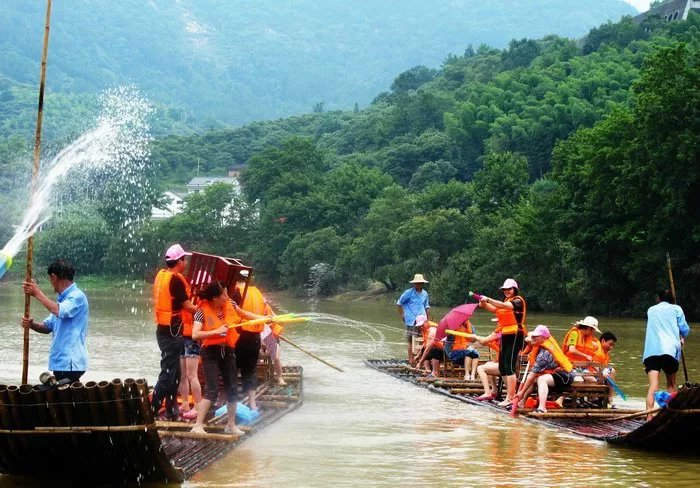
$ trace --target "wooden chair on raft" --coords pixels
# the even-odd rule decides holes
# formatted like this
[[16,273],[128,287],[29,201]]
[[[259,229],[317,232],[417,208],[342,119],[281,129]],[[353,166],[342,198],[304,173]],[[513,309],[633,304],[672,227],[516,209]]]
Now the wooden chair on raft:
[[[605,365],[587,362],[573,362],[574,368],[583,368],[587,369],[592,365],[595,370],[586,375],[595,377],[596,382],[575,382],[567,386],[560,390],[554,391],[550,388],[549,399],[554,400],[564,395],[564,408],[589,408],[591,407],[604,409],[608,407],[609,388],[601,371]],[[519,383],[525,380],[525,372],[527,368],[527,355],[521,355],[519,359],[520,363],[519,370],[520,372]],[[533,394],[536,394],[536,386]]]

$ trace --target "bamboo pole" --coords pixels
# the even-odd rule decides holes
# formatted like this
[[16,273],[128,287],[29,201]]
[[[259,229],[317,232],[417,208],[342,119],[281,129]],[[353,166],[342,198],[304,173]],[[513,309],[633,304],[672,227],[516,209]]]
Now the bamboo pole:
[[[51,4],[51,0],[47,0],[47,4],[40,77],[40,83],[36,130],[35,134],[34,161],[32,177],[31,198],[33,200],[35,196],[39,168],[44,96],[49,34],[50,26]],[[24,328],[23,343],[22,385],[28,383],[29,345],[29,328]],[[34,238],[32,234],[28,239],[27,248],[27,256],[25,281],[31,281],[33,272],[33,246]],[[30,302],[31,296],[27,294],[25,296],[24,317],[30,318]]]
[[[186,422],[168,421],[156,421],[155,425],[158,430],[163,429],[191,429],[194,424]],[[205,428],[208,431],[222,431],[228,426],[224,425],[206,425]],[[238,425],[237,427],[241,430],[245,432],[250,432],[250,427],[248,426]]]
[[234,442],[239,439],[239,436],[226,434],[206,433],[195,433],[188,431],[159,431],[158,433],[160,437],[172,437],[205,440],[223,441]]
[[278,338],[289,344],[293,347],[310,356],[315,359],[332,368],[340,372],[344,372],[342,369],[311,353],[305,350],[296,344],[284,337],[281,334]]
[[[672,271],[670,255],[668,252],[666,253],[667,267],[668,271],[672,297],[674,304],[677,304],[675,285]],[[683,345],[681,343],[681,356],[684,375],[685,383],[687,386],[689,383],[686,362]]]

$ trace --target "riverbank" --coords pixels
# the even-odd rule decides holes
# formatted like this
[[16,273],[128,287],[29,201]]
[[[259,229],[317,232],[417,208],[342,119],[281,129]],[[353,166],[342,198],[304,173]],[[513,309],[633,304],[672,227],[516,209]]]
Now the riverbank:
[[[149,284],[143,280],[131,279],[120,277],[92,275],[76,277],[76,282],[81,289],[87,293],[94,291],[132,291],[140,294]],[[6,290],[10,290],[14,287],[20,288],[21,284],[24,280],[24,275],[17,272],[5,276],[0,283],[0,289]],[[40,287],[48,286],[48,281],[45,272],[39,275],[35,274],[34,277]]]

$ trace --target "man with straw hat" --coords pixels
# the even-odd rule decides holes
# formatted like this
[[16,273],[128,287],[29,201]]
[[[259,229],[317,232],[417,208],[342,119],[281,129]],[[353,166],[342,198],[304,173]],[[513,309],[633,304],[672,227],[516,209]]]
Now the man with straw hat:
[[412,362],[414,354],[413,347],[413,337],[420,334],[420,327],[417,327],[416,318],[420,316],[424,316],[426,320],[430,321],[429,314],[429,297],[427,291],[423,289],[428,282],[422,274],[415,274],[413,280],[409,281],[414,286],[404,291],[397,301],[398,312],[406,327],[406,335],[408,348],[407,350],[409,362]]

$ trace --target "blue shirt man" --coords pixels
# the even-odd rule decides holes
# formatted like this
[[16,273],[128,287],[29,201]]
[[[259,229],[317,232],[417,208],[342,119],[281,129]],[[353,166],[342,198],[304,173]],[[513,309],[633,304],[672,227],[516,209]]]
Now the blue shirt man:
[[[671,293],[667,290],[657,291],[656,304],[648,309],[647,314],[648,318],[643,356],[643,362],[649,381],[646,402],[647,410],[653,409],[655,394],[659,386],[659,375],[662,370],[666,377],[666,391],[673,394],[676,390],[676,377],[682,352],[682,339],[688,335],[690,330],[681,307],[670,303],[672,299]],[[651,420],[651,414],[648,414],[647,420]]]
[[30,317],[22,317],[22,325],[43,334],[54,333],[49,356],[49,369],[53,371],[57,380],[68,379],[72,382],[78,381],[88,367],[88,358],[86,346],[86,340],[88,325],[89,306],[86,295],[77,287],[73,281],[75,271],[71,265],[61,259],[48,266],[49,280],[54,290],[58,294],[56,303],[48,298],[40,289],[35,282],[23,282],[23,289],[25,293],[34,297],[52,314],[42,322],[36,322]]
[[677,361],[681,359],[681,346],[680,337],[684,338],[688,336],[690,329],[681,307],[664,301],[661,301],[648,309],[647,314],[648,319],[647,324],[643,357],[643,360],[649,357],[667,355],[674,357]]
[[44,326],[54,334],[50,352],[48,368],[53,371],[86,371],[88,367],[88,361],[86,345],[88,322],[89,307],[86,295],[74,283],[58,295],[57,299],[58,307],[58,315],[51,315],[44,320]]
[[408,358],[409,362],[414,362],[412,338],[416,335],[416,318],[421,317],[422,322],[429,320],[429,295],[422,287],[429,282],[423,278],[423,274],[416,274],[411,282],[414,288],[407,289],[399,298],[396,303],[398,307],[398,312],[402,319],[406,327],[406,335],[408,346]]

